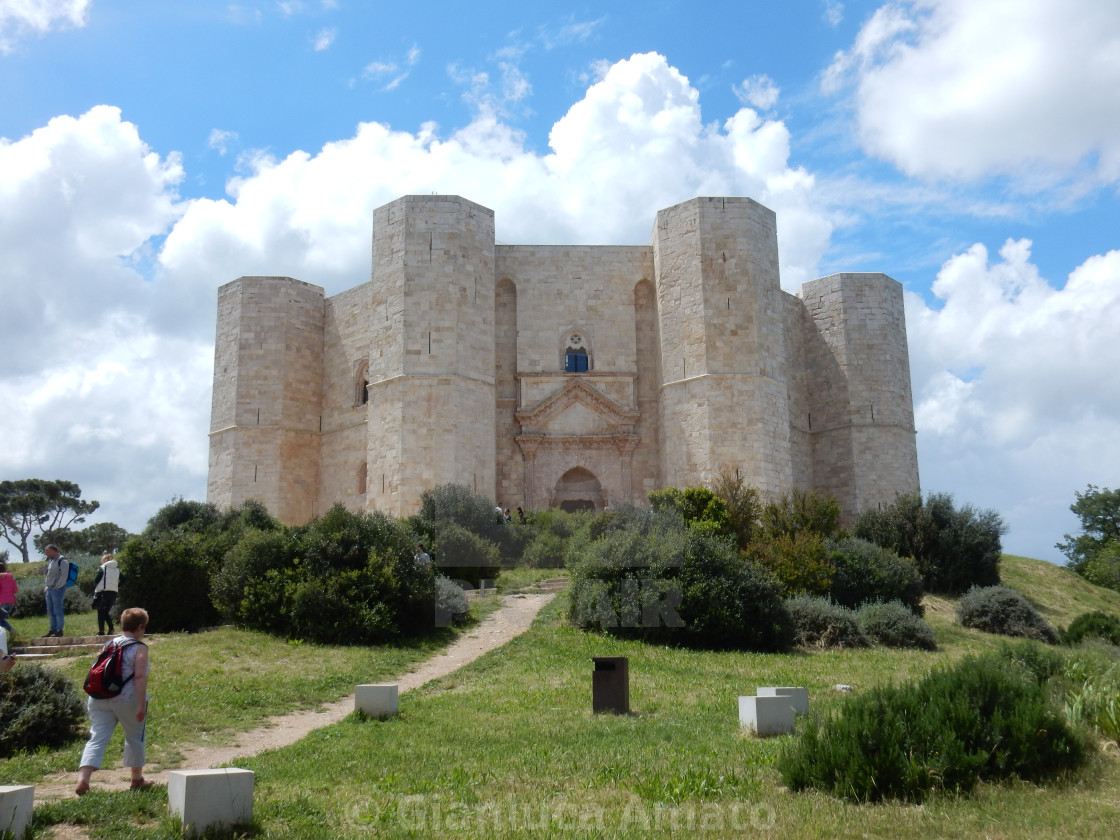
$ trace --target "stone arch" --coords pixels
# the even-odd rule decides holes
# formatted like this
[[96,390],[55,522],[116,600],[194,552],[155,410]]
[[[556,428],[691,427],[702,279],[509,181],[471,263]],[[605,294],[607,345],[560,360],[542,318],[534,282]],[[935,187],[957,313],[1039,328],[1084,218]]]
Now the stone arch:
[[572,512],[583,510],[602,510],[605,506],[605,500],[601,484],[595,474],[583,467],[575,467],[565,472],[557,482],[553,491],[553,506]]
[[367,405],[369,400],[369,394],[368,390],[369,382],[369,365],[368,360],[363,360],[358,363],[354,383],[355,407],[360,406]]

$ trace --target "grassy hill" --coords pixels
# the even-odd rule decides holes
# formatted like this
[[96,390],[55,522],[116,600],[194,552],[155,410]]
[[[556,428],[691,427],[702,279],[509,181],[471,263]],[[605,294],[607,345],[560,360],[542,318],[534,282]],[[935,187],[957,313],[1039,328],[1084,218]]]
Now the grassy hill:
[[[1043,790],[1031,784],[983,785],[971,798],[939,798],[921,807],[892,804],[860,807],[817,793],[794,794],[783,788],[773,764],[788,737],[750,738],[738,728],[737,696],[755,693],[758,685],[808,686],[814,715],[836,711],[848,696],[834,686],[851,685],[855,691],[924,674],[937,663],[997,646],[1002,639],[955,625],[952,600],[931,597],[927,614],[942,647],[937,653],[874,649],[773,654],[687,651],[622,641],[574,629],[565,624],[561,599],[545,610],[529,632],[458,672],[401,698],[401,715],[382,722],[351,717],[289,747],[237,762],[256,773],[255,827],[249,836],[289,838],[427,837],[718,838],[912,837],[917,838],[1056,838],[1111,836],[1120,817],[1120,758],[1115,747],[1101,747],[1086,771]],[[1064,625],[1081,613],[1099,608],[1120,615],[1120,594],[1095,588],[1063,569],[1029,558],[1005,557],[1003,580],[1030,597],[1052,623]],[[135,822],[145,824],[144,837],[177,836],[175,825],[159,818],[146,798],[100,793],[96,809],[84,798],[39,809],[43,821],[88,820],[105,837],[137,836]],[[629,656],[631,716],[591,714],[591,656]],[[199,643],[197,636],[162,639],[153,692],[159,692],[177,646]],[[238,643],[254,642],[282,680],[293,659],[276,654],[275,641],[247,633]],[[329,672],[332,651],[310,646],[301,652]],[[166,698],[163,705],[205,704],[212,699],[197,689],[188,697]],[[217,691],[222,705],[237,701]]]

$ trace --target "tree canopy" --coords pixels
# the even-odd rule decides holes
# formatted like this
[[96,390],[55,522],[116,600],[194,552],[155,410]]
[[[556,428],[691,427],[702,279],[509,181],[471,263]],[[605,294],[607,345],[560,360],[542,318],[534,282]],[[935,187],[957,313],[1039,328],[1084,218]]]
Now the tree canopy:
[[28,542],[34,529],[44,533],[55,532],[81,522],[99,507],[99,502],[81,500],[81,488],[75,483],[63,480],[23,479],[12,481],[7,480],[0,482],[0,530],[7,541],[20,551],[23,562],[29,562]]
[[1075,492],[1076,501],[1069,509],[1080,518],[1082,533],[1076,536],[1068,534],[1064,535],[1066,542],[1057,543],[1056,547],[1067,556],[1069,567],[1083,575],[1087,565],[1110,544],[1120,545],[1120,489],[1112,490],[1089,484],[1085,492]]

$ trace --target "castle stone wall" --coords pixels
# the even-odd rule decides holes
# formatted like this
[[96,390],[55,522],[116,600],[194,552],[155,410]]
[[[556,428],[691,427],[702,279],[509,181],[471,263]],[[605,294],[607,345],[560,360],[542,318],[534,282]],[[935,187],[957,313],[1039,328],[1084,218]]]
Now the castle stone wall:
[[[422,491],[441,483],[459,482],[509,508],[642,502],[654,488],[711,484],[728,473],[771,495],[806,489],[838,498],[845,518],[919,488],[901,285],[882,274],[838,274],[805,284],[797,297],[780,290],[775,215],[746,198],[696,198],[657,213],[650,246],[496,246],[493,211],[457,196],[406,196],[374,211],[371,281],[324,300],[322,289],[288,278],[244,277],[219,289],[208,498],[223,507],[256,497],[285,522],[304,522],[336,503],[403,516],[416,512]],[[567,352],[588,354],[588,371],[565,370]]]

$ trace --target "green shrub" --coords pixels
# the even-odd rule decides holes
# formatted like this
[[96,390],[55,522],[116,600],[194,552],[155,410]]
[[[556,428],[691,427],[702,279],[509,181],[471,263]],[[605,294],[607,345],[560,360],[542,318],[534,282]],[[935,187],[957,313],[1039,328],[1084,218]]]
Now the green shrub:
[[770,574],[743,559],[728,540],[716,538],[683,524],[678,514],[619,506],[608,520],[594,520],[590,528],[575,537],[569,547],[569,568],[573,576],[569,591],[571,622],[576,626],[649,641],[718,649],[779,650],[789,647],[792,628],[780,598],[780,587]]
[[[292,603],[292,635],[321,642],[353,644],[378,643],[403,636],[416,636],[430,631],[434,625],[434,570],[414,562],[414,538],[404,523],[376,511],[357,513],[335,504],[322,518],[291,532],[294,570],[285,583],[286,603]],[[273,570],[267,573],[278,577],[284,573]]]
[[1094,611],[1077,616],[1066,629],[1063,635],[1063,641],[1070,645],[1077,645],[1087,638],[1100,638],[1114,645],[1120,646],[1120,619],[1113,615],[1099,611]]
[[751,544],[746,553],[750,559],[769,571],[782,585],[784,597],[800,595],[821,596],[827,594],[831,588],[835,569],[829,559],[823,538],[818,533],[811,531],[801,531],[793,534],[780,533]]
[[1079,567],[1081,573],[1087,581],[1095,585],[1115,590],[1120,590],[1120,539],[1115,539],[1108,543],[1096,554],[1083,561]]
[[895,552],[898,556],[914,558],[927,591],[958,595],[974,586],[992,586],[1000,582],[998,565],[1002,551],[1001,535],[1007,530],[999,515],[992,510],[978,511],[967,505],[957,510],[950,494],[930,494],[923,504],[920,493],[901,495],[889,508],[861,513],[853,528],[853,534]]
[[810,596],[798,596],[786,600],[786,608],[792,619],[794,627],[794,642],[797,646],[822,649],[827,648],[859,648],[868,646],[869,641],[861,629],[855,613],[848,608],[834,604],[826,598]]
[[1026,638],[1057,645],[1060,640],[1058,633],[1035,609],[1027,599],[1015,590],[1004,586],[972,587],[958,602],[956,613],[959,623],[963,626],[995,634]]
[[80,727],[86,720],[85,708],[71,680],[56,671],[37,665],[20,662],[10,670],[0,674],[0,758],[6,758],[21,750],[34,751],[41,748],[52,749],[68,743],[81,735]]
[[919,682],[882,687],[848,698],[835,716],[825,720],[810,718],[801,737],[790,744],[777,760],[784,783],[794,791],[813,788],[856,802],[891,800],[922,802],[932,793],[968,794],[978,782],[1019,778],[1034,782],[1049,780],[1082,764],[1087,748],[1059,711],[1050,704],[1042,686],[1024,677],[1021,671],[997,657],[970,657],[952,666],[940,667]]
[[221,568],[211,577],[211,593],[214,604],[226,618],[240,625],[281,634],[291,633],[291,608],[287,583],[296,578],[295,548],[290,534],[286,531],[248,529],[227,553]]
[[210,599],[210,577],[213,568],[204,536],[184,530],[152,534],[148,532],[127,542],[118,557],[121,576],[118,600],[122,608],[143,607],[149,614],[151,632],[194,631],[219,623],[220,615]]
[[661,490],[651,491],[647,497],[653,509],[659,511],[675,510],[687,525],[700,528],[709,534],[730,534],[730,520],[727,503],[706,487],[689,487],[685,488],[669,487]]
[[895,648],[914,648],[933,651],[937,649],[936,637],[931,627],[920,617],[899,601],[867,604],[860,608],[857,614],[859,628],[872,643]]
[[716,495],[723,499],[727,507],[729,532],[734,536],[740,549],[745,550],[755,539],[759,532],[763,506],[763,502],[760,492],[755,488],[746,486],[736,470],[736,474],[724,473],[719,476],[713,489]]
[[433,563],[441,573],[451,578],[467,581],[477,587],[482,579],[497,579],[501,569],[501,559],[498,546],[484,538],[451,521],[441,521],[436,524],[434,541],[430,551]]
[[525,549],[522,558],[522,564],[531,568],[563,568],[565,564],[565,556],[567,548],[567,541],[562,537],[550,531],[542,531],[535,536]]
[[1035,642],[1024,640],[1025,641],[1001,642],[997,650],[989,655],[1008,663],[1019,670],[1027,677],[1039,685],[1045,685],[1050,679],[1063,673],[1066,665],[1063,655],[1052,648],[1046,647]]
[[431,541],[436,537],[435,528],[438,523],[453,523],[498,547],[501,556],[511,561],[517,559],[518,545],[518,529],[511,527],[515,523],[506,523],[503,516],[497,513],[493,502],[465,486],[456,484],[443,484],[421,493],[421,508],[418,516],[414,517],[413,528],[417,534]]
[[760,521],[762,532],[771,538],[783,535],[791,537],[805,532],[816,534],[823,539],[837,535],[839,530],[840,507],[835,499],[800,490],[795,490],[789,494],[766,504],[762,511]]
[[923,611],[921,601],[924,591],[920,574],[913,560],[901,558],[892,551],[863,539],[846,537],[830,541],[827,545],[829,561],[833,567],[832,582],[828,593],[835,603],[855,609],[866,603],[898,601],[921,617]]
[[464,619],[469,613],[469,603],[461,587],[448,578],[438,574],[435,579],[435,612],[437,616],[442,615],[450,617],[452,621],[458,621]]

